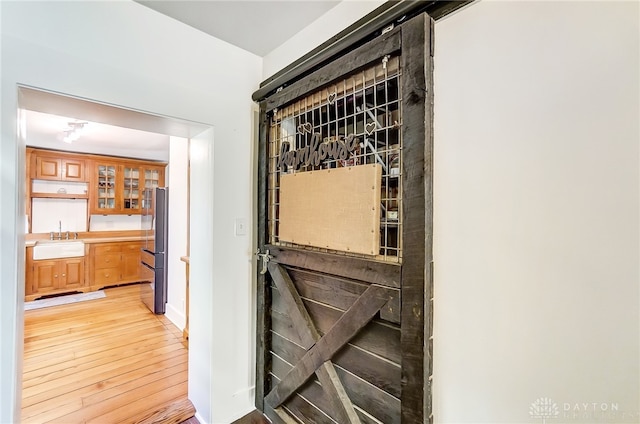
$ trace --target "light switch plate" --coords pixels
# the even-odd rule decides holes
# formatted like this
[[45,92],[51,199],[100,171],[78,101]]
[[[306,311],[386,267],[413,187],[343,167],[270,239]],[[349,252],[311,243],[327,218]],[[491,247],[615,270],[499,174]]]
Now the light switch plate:
[[236,218],[235,223],[235,235],[238,236],[243,236],[247,234],[247,223],[246,219],[242,218]]

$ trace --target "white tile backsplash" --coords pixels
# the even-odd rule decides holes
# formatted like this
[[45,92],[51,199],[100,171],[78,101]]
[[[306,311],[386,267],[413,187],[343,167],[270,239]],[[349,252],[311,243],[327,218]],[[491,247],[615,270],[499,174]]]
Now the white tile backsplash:
[[52,231],[58,232],[60,223],[62,227],[62,232],[83,232],[87,231],[87,199],[62,199],[40,198],[34,198],[32,201],[32,233],[48,233]]
[[113,231],[136,230],[141,230],[141,215],[91,215],[90,220],[89,231]]

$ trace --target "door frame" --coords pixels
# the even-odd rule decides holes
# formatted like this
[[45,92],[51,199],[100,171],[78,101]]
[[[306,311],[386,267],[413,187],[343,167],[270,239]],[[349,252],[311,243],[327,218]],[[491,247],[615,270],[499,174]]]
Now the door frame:
[[[403,259],[401,277],[401,337],[402,359],[401,404],[401,422],[406,423],[432,422],[431,378],[432,368],[433,264],[432,260],[433,220],[433,38],[434,22],[428,14],[422,13],[390,31],[349,52],[305,77],[292,83],[260,102],[260,131],[258,151],[258,246],[262,251],[267,243],[267,153],[269,112],[342,76],[349,70],[360,68],[384,56],[401,50],[402,123],[403,155],[402,165],[403,209]],[[269,365],[269,307],[271,300],[265,275],[257,274],[256,378],[256,408],[264,412],[268,376],[265,371]]]
[[[197,248],[191,250],[191,265],[190,270],[192,278],[190,289],[192,298],[190,314],[192,321],[208,323],[213,322],[211,304],[213,297],[213,287],[209,282],[212,272],[213,247],[211,243],[213,236],[213,194],[212,190],[214,175],[213,151],[214,145],[214,125],[138,110],[133,108],[51,91],[43,88],[20,84],[16,85],[17,113],[22,113],[20,109],[35,110],[39,104],[48,98],[34,97],[34,93],[41,93],[45,96],[59,97],[59,101],[80,104],[93,104],[101,116],[108,116],[107,112],[100,108],[114,108],[139,125],[141,130],[152,131],[182,139],[170,141],[194,144],[199,154],[191,160],[190,179],[197,182],[191,184],[191,202],[196,198],[201,200],[197,207],[189,206],[189,221],[199,223],[199,226],[191,225],[189,235],[191,245]],[[189,398],[198,409],[197,415],[202,418],[212,420],[212,394],[192,387],[213,387],[212,367],[213,363],[206,349],[212,345],[213,335],[202,325],[190,331],[190,346],[188,362],[206,364],[206,370],[190,367],[188,372]],[[24,270],[25,263],[24,258],[18,255],[16,281],[16,303],[17,309],[15,315],[16,333],[15,355],[16,373],[13,382],[14,416],[20,418],[21,408],[23,348],[24,316],[24,289],[25,285]],[[16,161],[18,170],[17,191],[24,192],[26,183],[25,179],[26,141],[23,131],[18,131],[15,143],[16,149]],[[17,252],[24,251],[24,232],[21,225],[16,225],[20,236],[15,240]],[[24,203],[23,196],[18,196],[18,207],[23,208]],[[30,90],[32,94],[25,97],[25,90]],[[108,122],[108,124],[117,125],[120,121]],[[198,192],[199,196],[194,196],[192,192]]]

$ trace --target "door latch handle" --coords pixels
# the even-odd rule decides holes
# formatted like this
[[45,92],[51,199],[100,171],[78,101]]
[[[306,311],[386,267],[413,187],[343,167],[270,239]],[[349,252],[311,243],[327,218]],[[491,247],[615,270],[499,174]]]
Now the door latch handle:
[[266,274],[268,262],[274,257],[269,254],[269,250],[267,249],[265,253],[261,253],[260,249],[258,249],[255,254],[258,258],[258,260],[262,260],[262,267],[260,273],[261,274]]

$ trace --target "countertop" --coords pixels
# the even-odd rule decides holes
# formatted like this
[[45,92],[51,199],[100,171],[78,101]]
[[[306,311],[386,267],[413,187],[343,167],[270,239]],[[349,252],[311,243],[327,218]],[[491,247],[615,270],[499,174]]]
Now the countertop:
[[[89,237],[85,238],[78,238],[77,241],[81,241],[87,244],[103,243],[116,242],[141,241],[145,240],[145,236],[117,236],[113,237],[97,237],[93,238]],[[25,240],[25,247],[34,247],[38,240]],[[48,239],[42,239],[42,241],[51,241]],[[74,239],[69,239],[68,241],[74,241]],[[63,239],[62,241],[67,241]]]

